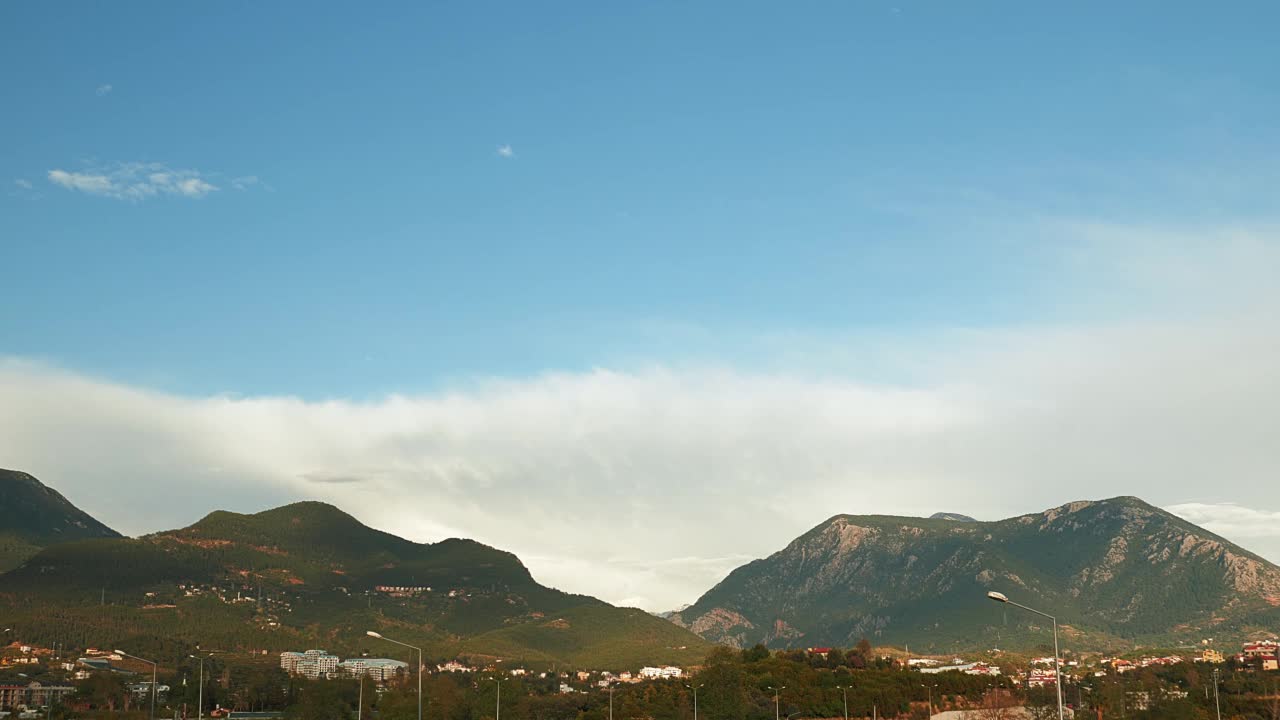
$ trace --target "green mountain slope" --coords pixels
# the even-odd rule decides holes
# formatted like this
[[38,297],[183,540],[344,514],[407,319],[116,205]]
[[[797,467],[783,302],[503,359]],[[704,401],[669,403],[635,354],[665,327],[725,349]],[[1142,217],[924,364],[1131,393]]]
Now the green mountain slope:
[[44,547],[64,542],[93,538],[120,537],[116,532],[73,505],[57,492],[39,482],[35,477],[23,472],[0,469],[0,572],[16,567]]
[[347,653],[373,648],[364,633],[371,628],[425,648],[432,657],[447,658],[467,654],[592,666],[615,663],[620,667],[672,659],[690,660],[701,657],[708,643],[691,633],[639,611],[617,608],[590,597],[570,594],[539,585],[515,555],[470,540],[452,539],[432,544],[415,543],[368,527],[329,504],[305,502],[248,515],[219,511],[186,528],[130,539],[97,540],[63,544],[45,549],[17,569],[0,576],[0,603],[8,602],[14,623],[29,633],[52,623],[86,645],[107,645],[127,637],[186,641],[207,646],[281,650],[316,646]]
[[740,567],[672,621],[716,642],[741,645],[763,642],[775,647],[853,644],[864,635],[877,644],[909,644],[914,649],[944,653],[958,648],[1025,645],[1045,642],[1039,619],[985,599],[988,590],[1000,590],[1021,603],[1058,615],[1067,643],[1079,649],[1148,643],[1198,642],[1202,637],[1228,638],[1280,625],[1280,568],[1211,533],[1137,499],[1125,498],[1073,503],[1041,513],[994,522],[958,522],[946,519],[840,515],[824,522],[772,556]]

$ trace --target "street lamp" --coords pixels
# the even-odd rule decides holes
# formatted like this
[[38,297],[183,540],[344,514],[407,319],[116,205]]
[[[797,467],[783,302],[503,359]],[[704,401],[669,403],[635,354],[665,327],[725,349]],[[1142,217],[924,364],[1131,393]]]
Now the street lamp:
[[842,693],[844,720],[848,720],[847,690],[849,689],[849,686],[838,686],[836,687],[842,691]]
[[361,720],[363,707],[363,685],[366,672],[362,669],[358,679],[359,686],[357,716],[357,720]]
[[151,712],[150,714],[151,720],[155,720],[155,710],[157,690],[157,680],[156,678],[158,666],[156,662],[133,655],[118,649],[114,653],[143,662],[151,664],[153,668],[153,673],[151,685]]
[[696,685],[686,684],[686,687],[692,690],[693,696],[693,720],[697,720],[698,712],[697,691],[705,684],[700,684]]
[[1217,720],[1221,720],[1221,714],[1219,698],[1219,689],[1218,685],[1219,673],[1219,668],[1214,668],[1213,674],[1214,680],[1214,694],[1215,708]]
[[374,631],[366,631],[366,635],[373,638],[382,639],[417,651],[418,655],[417,681],[418,689],[418,720],[422,720],[422,674],[423,668],[422,649],[418,647],[396,640],[386,637]]
[[786,689],[786,686],[782,686],[778,688],[768,687],[767,689],[775,691],[775,720],[780,720],[780,691]]
[[993,601],[1012,605],[1019,608],[1042,616],[1051,620],[1053,624],[1055,680],[1059,720],[1065,719],[1060,668],[1059,650],[1057,624],[1054,616],[1012,601],[1002,593],[990,590],[986,596]]
[[502,679],[501,677],[489,678],[495,682],[497,691],[495,714],[495,720],[500,720],[501,685]]
[[199,671],[197,715],[198,719],[202,718],[203,700],[203,692],[204,674],[203,669],[204,657],[189,654],[189,658],[199,660]]
[[613,700],[614,688],[609,686],[608,690],[609,697],[609,720],[613,720]]
[[931,718],[933,714],[932,691],[937,685],[928,685],[922,684],[922,687],[928,688],[928,713]]
[[[203,691],[204,677],[203,664],[206,657],[189,654],[189,658],[196,659],[200,662],[198,693],[198,720],[202,718],[203,698]],[[217,651],[208,651],[209,659]]]

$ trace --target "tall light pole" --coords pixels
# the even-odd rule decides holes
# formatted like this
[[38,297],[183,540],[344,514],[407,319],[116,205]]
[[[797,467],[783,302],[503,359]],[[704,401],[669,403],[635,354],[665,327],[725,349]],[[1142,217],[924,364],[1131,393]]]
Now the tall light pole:
[[847,694],[848,686],[838,686],[836,687],[842,691],[843,708],[844,720],[848,720],[848,713]]
[[1219,698],[1219,689],[1218,685],[1219,673],[1219,668],[1214,668],[1213,674],[1214,680],[1214,693],[1215,707],[1217,720],[1221,720],[1221,714]]
[[[206,657],[190,654],[189,658],[196,659],[200,662],[198,695],[198,720],[202,719],[203,697],[203,691],[204,677],[203,664]],[[209,658],[218,651],[208,651]]]
[[132,658],[136,660],[151,664],[153,668],[153,673],[151,685],[151,711],[150,716],[151,720],[155,720],[155,710],[157,690],[157,673],[158,665],[156,662],[135,656],[121,650],[117,649],[115,653],[123,656]]
[[1060,667],[1059,649],[1057,623],[1055,617],[1043,612],[1012,601],[1002,593],[992,591],[987,594],[989,599],[998,602],[1012,605],[1019,608],[1044,617],[1050,619],[1053,625],[1055,680],[1059,720],[1065,720]]
[[489,678],[496,683],[497,694],[495,712],[495,720],[500,720],[500,710],[501,688],[502,677],[498,677],[494,678]]
[[937,685],[928,685],[922,684],[922,687],[926,687],[928,690],[928,713],[931,718],[933,714],[932,691]]
[[697,690],[705,684],[691,685],[693,684],[686,684],[686,687],[692,690],[693,696],[693,720],[697,720],[698,713]]
[[374,631],[367,631],[366,635],[373,638],[382,639],[417,651],[418,655],[417,681],[418,691],[418,720],[422,720],[422,704],[423,700],[422,691],[422,674],[423,668],[422,649],[412,645],[386,637]]
[[358,678],[359,686],[358,701],[357,720],[362,720],[363,700],[363,688],[365,673],[363,668]]
[[780,691],[786,689],[786,686],[782,686],[778,688],[768,687],[768,689],[775,691],[775,720],[780,720]]
[[203,669],[204,657],[202,656],[198,657],[194,655],[189,655],[190,658],[199,660],[199,673],[198,696],[198,706],[197,704],[198,720],[202,718],[203,698],[203,692],[204,674]]

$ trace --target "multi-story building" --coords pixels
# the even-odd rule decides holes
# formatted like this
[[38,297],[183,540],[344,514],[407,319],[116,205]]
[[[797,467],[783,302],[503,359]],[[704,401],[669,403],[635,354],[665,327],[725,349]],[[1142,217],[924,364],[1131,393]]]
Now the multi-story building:
[[1280,649],[1280,643],[1274,640],[1261,641],[1246,643],[1242,645],[1242,653],[1246,658],[1275,657]]
[[1222,652],[1214,649],[1206,649],[1202,651],[1200,656],[1196,661],[1208,663],[1220,664],[1225,662],[1225,658]]
[[0,685],[0,709],[11,710],[20,706],[29,707],[38,707],[51,706],[59,704],[74,691],[74,687],[57,685],[44,685],[38,682],[32,682],[26,685]]
[[383,658],[354,658],[339,662],[339,668],[345,673],[355,676],[366,675],[378,682],[384,682],[395,677],[399,672],[406,671],[409,667],[408,663],[396,660]]
[[309,678],[326,678],[336,673],[340,661],[338,657],[330,654],[323,650],[313,649],[304,652],[303,657],[297,664],[297,673]]
[[294,651],[281,652],[280,659],[280,667],[290,674],[296,674],[298,671],[298,665],[305,657],[303,653]]
[[312,649],[301,653],[289,651],[281,653],[280,660],[280,667],[290,674],[299,674],[311,678],[329,677],[337,672],[339,663],[339,658],[320,649]]

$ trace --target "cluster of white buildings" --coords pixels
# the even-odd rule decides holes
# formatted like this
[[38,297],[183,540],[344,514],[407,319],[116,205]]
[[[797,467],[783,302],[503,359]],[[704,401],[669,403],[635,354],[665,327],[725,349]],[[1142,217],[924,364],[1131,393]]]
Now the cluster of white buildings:
[[382,658],[352,658],[344,661],[322,649],[313,649],[303,652],[287,651],[280,654],[280,667],[290,674],[301,675],[310,678],[332,678],[340,675],[357,676],[366,675],[379,682],[386,681],[407,668],[409,664],[397,660]]
[[958,663],[945,665],[919,666],[919,672],[926,674],[935,674],[952,671],[956,671],[971,675],[996,676],[1001,674],[1000,667],[981,662],[971,662],[969,663]]
[[290,674],[302,675],[309,678],[326,678],[336,675],[340,661],[338,657],[320,649],[311,649],[304,652],[287,651],[280,654],[280,667]]
[[639,672],[639,677],[643,679],[668,679],[679,678],[683,676],[683,670],[675,666],[664,666],[660,667],[643,667]]

